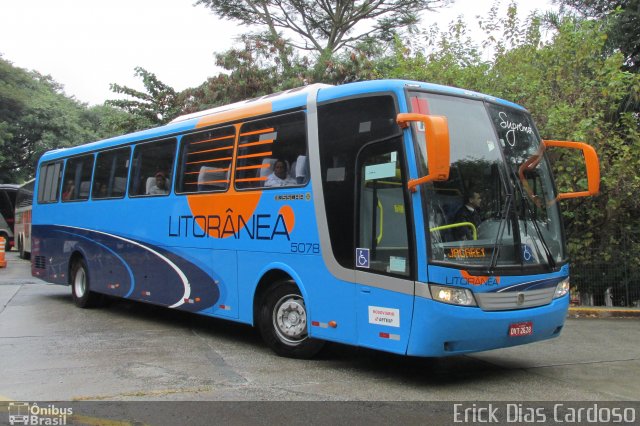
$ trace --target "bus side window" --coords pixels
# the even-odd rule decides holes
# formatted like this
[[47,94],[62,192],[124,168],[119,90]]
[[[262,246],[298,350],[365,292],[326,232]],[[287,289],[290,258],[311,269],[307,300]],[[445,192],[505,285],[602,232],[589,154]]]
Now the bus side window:
[[[129,191],[129,196],[162,195],[167,195],[170,191],[170,187],[172,179],[172,170],[174,161],[176,145],[176,140],[172,138],[164,140],[140,144],[135,146],[134,151],[131,171]],[[164,187],[148,191],[148,183],[157,181],[164,181]]]
[[[236,161],[235,186],[239,189],[250,189],[274,186],[275,187],[305,185],[308,180],[308,174],[298,177],[296,173],[297,166],[292,167],[299,157],[306,157],[307,153],[306,124],[304,112],[296,112],[254,121],[243,124],[240,131]],[[276,175],[276,166],[280,175]]]
[[79,201],[88,200],[89,196],[89,190],[91,186],[92,175],[94,159],[94,155],[87,155],[68,159],[66,163],[63,180],[64,184],[62,196],[62,201]]
[[95,170],[92,194],[92,199],[116,198],[120,198],[124,197],[129,166],[130,156],[130,148],[127,147],[98,153]]
[[226,191],[230,181],[230,170],[233,154],[235,135],[235,128],[231,126],[213,129],[183,136],[179,164],[177,192],[182,193]]
[[62,171],[62,161],[58,161],[53,163],[43,164],[40,168],[38,184],[38,198],[37,196],[38,203],[52,203],[58,201]]

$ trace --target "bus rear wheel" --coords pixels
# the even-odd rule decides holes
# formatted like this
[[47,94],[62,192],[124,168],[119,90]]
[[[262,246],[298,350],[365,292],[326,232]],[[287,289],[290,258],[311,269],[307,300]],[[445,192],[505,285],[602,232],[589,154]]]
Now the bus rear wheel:
[[18,241],[18,247],[19,257],[22,259],[29,259],[29,254],[25,251],[24,247],[24,243],[22,238],[19,238]]
[[272,350],[281,356],[293,358],[307,359],[313,357],[322,349],[324,342],[319,340],[313,339],[308,336],[308,318],[305,303],[297,286],[292,281],[279,281],[272,286],[263,297],[259,312],[258,326],[263,339]]
[[75,305],[81,308],[90,308],[95,306],[98,304],[100,296],[90,290],[90,280],[85,260],[81,258],[74,262],[70,276],[70,282],[72,289],[72,295]]

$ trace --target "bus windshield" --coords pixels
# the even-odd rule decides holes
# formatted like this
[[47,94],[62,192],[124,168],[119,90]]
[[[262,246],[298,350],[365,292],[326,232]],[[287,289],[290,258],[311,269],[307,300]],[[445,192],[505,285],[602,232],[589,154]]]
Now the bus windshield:
[[[448,263],[493,272],[496,268],[538,266],[554,268],[565,259],[562,223],[548,162],[541,149],[541,140],[528,113],[523,110],[476,100],[417,92],[410,95],[412,112],[447,116],[449,126],[451,150],[449,179],[444,182],[436,182],[425,185],[425,221],[430,244],[431,261]],[[426,173],[426,158],[424,133],[418,126],[416,143],[421,153],[419,161],[421,172]]]

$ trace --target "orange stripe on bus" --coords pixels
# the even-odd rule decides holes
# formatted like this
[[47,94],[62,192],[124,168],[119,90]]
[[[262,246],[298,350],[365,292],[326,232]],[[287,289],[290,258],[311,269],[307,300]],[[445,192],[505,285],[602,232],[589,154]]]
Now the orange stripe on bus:
[[232,159],[232,157],[227,157],[225,158],[209,160],[204,160],[200,161],[190,162],[184,163],[188,165],[197,164],[208,163],[224,161],[228,161]]
[[249,154],[245,155],[236,157],[239,159],[245,159],[258,157],[271,156],[272,154],[272,152],[261,152],[263,153]]
[[242,170],[248,170],[263,169],[270,168],[270,165],[268,164],[261,164],[257,165],[245,166],[238,167],[235,169],[239,171]]
[[193,145],[200,144],[210,142],[223,140],[230,139],[234,139],[235,137],[235,135],[230,135],[228,136],[227,136],[215,138],[199,141],[193,142],[188,143],[191,145]]
[[188,175],[192,175],[207,174],[223,172],[227,172],[231,169],[229,168],[217,168],[213,170],[203,170],[191,172],[186,172],[183,174]]
[[241,144],[237,147],[242,148],[243,148],[252,146],[270,144],[274,142],[274,140],[273,139],[270,139],[266,140],[255,142]]
[[198,128],[204,127],[216,124],[234,121],[246,118],[267,114],[272,112],[272,102],[263,102],[258,104],[254,104],[247,106],[221,112],[206,116],[200,119],[196,126]]
[[263,129],[249,132],[243,133],[242,133],[238,136],[242,137],[246,136],[263,134],[273,132],[276,130],[273,128],[266,128],[268,129]]
[[209,170],[200,171],[203,173],[211,173],[226,172],[230,170],[230,168],[223,168],[225,169],[219,168],[221,169]]
[[233,144],[232,146],[228,146],[224,147],[211,149],[199,151],[196,151],[187,153],[187,155],[191,155],[204,153],[211,152],[226,150],[233,149]]
[[267,180],[267,177],[259,177],[257,178],[249,178],[235,179],[235,182],[246,182],[259,181],[263,181]]

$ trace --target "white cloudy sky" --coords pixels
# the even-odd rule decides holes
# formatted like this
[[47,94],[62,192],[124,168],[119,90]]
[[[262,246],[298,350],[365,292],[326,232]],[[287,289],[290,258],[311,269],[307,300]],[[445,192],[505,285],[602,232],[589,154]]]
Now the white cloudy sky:
[[[101,104],[105,99],[119,97],[109,91],[109,83],[116,83],[141,88],[140,82],[134,77],[134,67],[141,66],[156,74],[160,80],[179,90],[198,85],[219,72],[215,65],[213,53],[222,51],[232,46],[236,36],[245,30],[236,24],[219,20],[202,6],[193,7],[194,0],[0,0],[0,55],[17,66],[49,74],[65,87],[65,93],[90,104]],[[427,17],[424,26],[436,19],[442,28],[458,15],[464,15],[471,26],[475,27],[475,15],[485,15],[494,1],[482,0],[457,0],[453,6]],[[523,16],[532,9],[548,9],[548,0],[519,0]],[[501,0],[505,8],[508,0]]]

